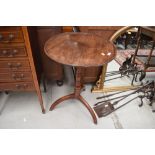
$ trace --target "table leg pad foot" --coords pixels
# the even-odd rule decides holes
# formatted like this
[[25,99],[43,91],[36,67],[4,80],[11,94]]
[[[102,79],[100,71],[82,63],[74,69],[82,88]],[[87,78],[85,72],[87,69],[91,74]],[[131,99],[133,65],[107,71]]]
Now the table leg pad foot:
[[87,102],[88,101],[84,100],[84,99],[80,94],[79,99],[86,108],[87,108],[91,115],[93,119],[95,125],[96,123],[97,125],[97,118],[94,111]]
[[46,113],[45,109],[41,111],[43,112],[41,113],[45,114]]

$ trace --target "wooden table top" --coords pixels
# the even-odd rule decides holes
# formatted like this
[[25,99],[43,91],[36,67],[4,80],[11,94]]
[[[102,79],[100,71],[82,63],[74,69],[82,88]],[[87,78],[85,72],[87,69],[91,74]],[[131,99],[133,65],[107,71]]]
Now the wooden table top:
[[45,52],[49,58],[53,60],[62,64],[74,66],[88,67],[91,66],[101,66],[113,60],[116,54],[116,50],[114,46],[111,42],[107,41],[105,41],[99,36],[94,34],[83,32],[76,32],[78,33],[72,32],[68,32],[66,33],[62,33],[56,36],[50,38],[45,44],[44,48]]

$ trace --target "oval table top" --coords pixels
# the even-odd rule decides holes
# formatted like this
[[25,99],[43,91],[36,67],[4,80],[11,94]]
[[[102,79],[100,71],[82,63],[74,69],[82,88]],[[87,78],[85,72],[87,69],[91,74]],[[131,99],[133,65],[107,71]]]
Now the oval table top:
[[69,32],[65,33],[62,33],[58,35],[51,37],[45,44],[44,48],[45,52],[49,58],[59,63],[67,65],[76,66],[86,67],[93,66],[101,66],[113,60],[116,54],[116,50],[114,46],[111,42],[107,41],[105,41],[99,36],[95,34],[82,32]]

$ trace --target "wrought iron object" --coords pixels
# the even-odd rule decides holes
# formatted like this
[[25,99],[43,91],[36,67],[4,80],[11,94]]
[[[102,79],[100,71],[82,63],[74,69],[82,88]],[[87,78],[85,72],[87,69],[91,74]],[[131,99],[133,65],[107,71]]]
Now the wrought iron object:
[[146,72],[143,70],[139,71],[141,73],[141,77],[140,75],[139,81],[142,81],[146,76]]
[[[142,70],[139,70],[136,63],[132,64],[132,60],[133,56],[132,54],[130,58],[126,58],[126,59],[123,63],[121,67],[120,66],[119,71],[116,71],[108,72],[108,74],[106,74],[106,78],[107,77],[113,76],[121,74],[121,76],[116,77],[109,79],[105,80],[105,82],[120,78],[125,77],[125,76],[129,77],[129,75],[132,75],[133,77],[131,83],[132,86],[135,80],[136,83],[138,80],[141,82],[145,77],[146,76],[146,72]],[[138,77],[139,73],[140,75],[139,79],[138,78]]]
[[150,103],[149,105],[152,106],[154,100],[155,92],[155,86],[153,82],[151,86],[150,84],[150,88],[145,92],[145,95],[147,95],[147,99],[149,99]]
[[[143,93],[145,97],[148,97],[146,98],[150,100],[151,103],[153,96],[154,98],[155,90],[154,85],[154,81],[150,82],[151,83],[147,82],[148,83],[144,85],[139,87],[140,88],[134,89],[131,90],[136,90],[132,92],[121,96],[116,97],[106,100],[98,102],[95,104],[93,105],[96,106],[102,103],[107,102],[121,98],[123,98],[117,101],[114,102],[116,102],[120,101],[131,95],[132,95],[136,93]],[[123,92],[118,92],[108,95],[96,98],[99,99],[110,97],[124,92],[122,91]],[[129,91],[128,89],[127,91]],[[140,106],[142,106],[141,104]]]
[[121,67],[120,66],[119,71],[115,71],[107,72],[109,74],[106,74],[106,77],[115,75],[120,74],[122,75],[120,76],[125,75],[128,73],[128,69],[131,63],[133,55],[132,54],[130,58],[126,58],[126,59],[123,63]]
[[128,68],[128,65],[129,67],[132,61],[133,56],[132,54],[130,58],[125,58],[127,59],[123,62],[122,66],[124,69],[124,67]]
[[115,95],[129,91],[137,89],[138,88],[132,88],[131,90],[127,90],[114,93],[108,95],[104,95],[96,98],[97,99],[107,98],[112,96]]
[[[115,111],[120,108],[124,106],[137,98],[140,98],[141,102],[139,105],[140,108],[143,104],[143,98],[147,98],[150,102],[150,106],[152,105],[153,99],[155,95],[154,81],[150,82],[146,82],[148,83],[146,84],[145,85],[140,87],[136,90],[129,94],[127,94],[120,96],[109,99],[99,102],[98,102],[94,105],[94,109],[99,117],[106,116],[114,111]],[[143,95],[139,95],[136,97],[135,97],[129,101],[128,101],[120,106],[116,108],[113,106],[115,105],[122,101],[128,97],[136,93],[143,93]],[[123,92],[118,92],[108,95],[96,98],[99,99],[108,97],[118,94]],[[114,100],[116,100],[112,103],[110,102]],[[120,99],[118,100],[115,99]],[[154,113],[154,110],[153,111]]]
[[[114,105],[123,100],[129,96],[134,94],[136,92],[132,92],[134,93],[123,95],[124,96],[120,96],[110,99],[99,102],[98,101],[95,105],[94,103],[94,106],[101,105],[99,104],[108,102],[118,99],[120,100],[114,101],[113,105],[114,103]],[[120,98],[122,99],[119,99]]]
[[116,108],[113,106],[117,104],[116,101],[113,105],[111,102],[106,102],[98,106],[94,107],[95,112],[97,113],[98,117],[104,117],[121,108],[134,100],[140,97],[142,103],[143,101],[142,100],[144,96],[145,95],[140,95],[142,96],[137,96],[123,104]]

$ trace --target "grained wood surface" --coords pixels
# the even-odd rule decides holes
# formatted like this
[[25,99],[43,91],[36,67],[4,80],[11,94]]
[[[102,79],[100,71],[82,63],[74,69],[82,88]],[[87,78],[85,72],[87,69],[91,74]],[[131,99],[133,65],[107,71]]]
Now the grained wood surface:
[[99,36],[95,34],[83,32],[79,32],[77,33],[73,32],[69,32],[67,33],[63,33],[56,36],[50,38],[45,44],[45,51],[48,56],[53,60],[60,63],[73,66],[81,66],[85,67],[94,66],[102,66],[102,65],[107,63],[114,59],[116,53],[113,44],[108,41],[103,40],[102,37]]

